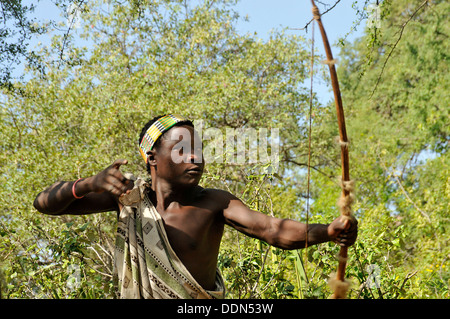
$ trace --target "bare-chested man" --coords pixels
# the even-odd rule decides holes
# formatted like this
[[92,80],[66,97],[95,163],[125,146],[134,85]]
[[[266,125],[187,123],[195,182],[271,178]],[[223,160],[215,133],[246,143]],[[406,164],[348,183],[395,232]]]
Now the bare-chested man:
[[[191,121],[177,118],[174,124],[164,128],[159,127],[159,134],[152,136],[156,124],[171,115],[152,119],[143,129],[140,137],[141,153],[146,161],[147,169],[151,176],[151,185],[144,189],[147,197],[156,210],[155,214],[160,216],[170,247],[193,278],[201,287],[192,289],[209,291],[217,289],[217,260],[225,223],[230,226],[247,235],[264,241],[273,246],[288,250],[304,248],[307,240],[309,246],[325,242],[332,241],[344,246],[353,245],[357,236],[357,220],[347,220],[343,223],[338,217],[330,224],[312,224],[308,225],[294,220],[275,218],[250,209],[238,198],[224,190],[204,188],[198,185],[205,168],[201,150],[194,148],[202,145]],[[120,159],[96,175],[75,181],[56,182],[38,195],[33,204],[41,213],[53,215],[97,213],[111,211],[121,212],[124,206],[120,198],[130,193],[135,183],[123,176],[121,166],[126,165],[128,160]],[[153,145],[143,146],[144,140],[150,136],[156,140],[149,139]],[[145,237],[141,229],[137,236]],[[152,297],[152,288],[146,288]],[[133,296],[143,297],[142,292]],[[159,297],[168,297],[162,293]],[[148,251],[149,257],[154,255]],[[151,278],[159,276],[152,274]]]

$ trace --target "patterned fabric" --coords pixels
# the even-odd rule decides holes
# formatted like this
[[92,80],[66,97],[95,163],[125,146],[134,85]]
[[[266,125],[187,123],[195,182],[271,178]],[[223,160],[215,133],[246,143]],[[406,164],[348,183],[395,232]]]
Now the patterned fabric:
[[179,115],[172,114],[168,114],[160,118],[153,123],[149,128],[143,138],[139,146],[139,151],[147,164],[147,152],[151,150],[157,140],[162,134],[168,130],[178,122],[186,121],[187,119]]
[[135,186],[130,194],[121,196],[120,200],[124,206],[120,213],[115,246],[115,257],[114,280],[117,286],[119,298],[128,299],[144,298],[149,299],[219,299],[224,298],[225,290],[222,277],[218,269],[216,273],[216,288],[213,292],[205,290],[198,284],[177,256],[171,247],[164,227],[163,220],[148,197],[145,188],[149,186],[141,179],[135,180]]

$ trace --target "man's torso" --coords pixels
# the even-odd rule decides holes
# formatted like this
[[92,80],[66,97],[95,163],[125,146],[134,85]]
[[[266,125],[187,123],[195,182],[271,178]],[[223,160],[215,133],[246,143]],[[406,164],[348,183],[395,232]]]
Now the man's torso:
[[157,206],[156,197],[151,190],[148,194],[153,203],[164,222],[166,232],[171,246],[177,255],[192,275],[203,288],[209,290],[214,289],[217,266],[217,260],[221,239],[223,234],[224,226],[223,209],[227,207],[227,200],[225,192],[217,190],[198,188],[193,197],[187,201],[182,203],[173,202],[165,209]]

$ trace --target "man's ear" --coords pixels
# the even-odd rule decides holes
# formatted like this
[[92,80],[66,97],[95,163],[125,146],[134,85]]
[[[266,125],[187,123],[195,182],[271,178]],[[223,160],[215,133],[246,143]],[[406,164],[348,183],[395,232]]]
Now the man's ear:
[[155,150],[151,149],[153,150],[148,151],[147,154],[147,163],[151,166],[156,166],[155,151]]

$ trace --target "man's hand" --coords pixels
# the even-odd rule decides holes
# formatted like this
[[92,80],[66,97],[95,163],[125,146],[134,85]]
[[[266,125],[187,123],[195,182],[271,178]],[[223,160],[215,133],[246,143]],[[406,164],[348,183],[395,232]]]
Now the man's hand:
[[100,193],[105,191],[110,193],[116,196],[119,196],[129,190],[133,187],[132,181],[128,180],[124,176],[120,171],[120,165],[125,165],[129,162],[124,159],[118,159],[111,165],[96,175],[91,177],[90,186],[92,192]]
[[[126,165],[129,161],[121,159],[116,161],[111,165],[96,175],[79,180],[75,185],[75,181],[58,181],[43,191],[38,194],[33,204],[36,209],[45,214],[55,215],[70,214],[85,214],[109,211],[119,211],[120,207],[117,200],[113,197],[118,197],[122,194],[132,189],[134,183],[123,176],[119,169],[121,165]],[[78,195],[78,200],[74,195],[74,193]]]
[[338,217],[328,226],[328,234],[332,240],[340,246],[349,246],[353,245],[356,240],[357,236],[358,228],[358,224],[357,220],[353,217],[348,218]]

